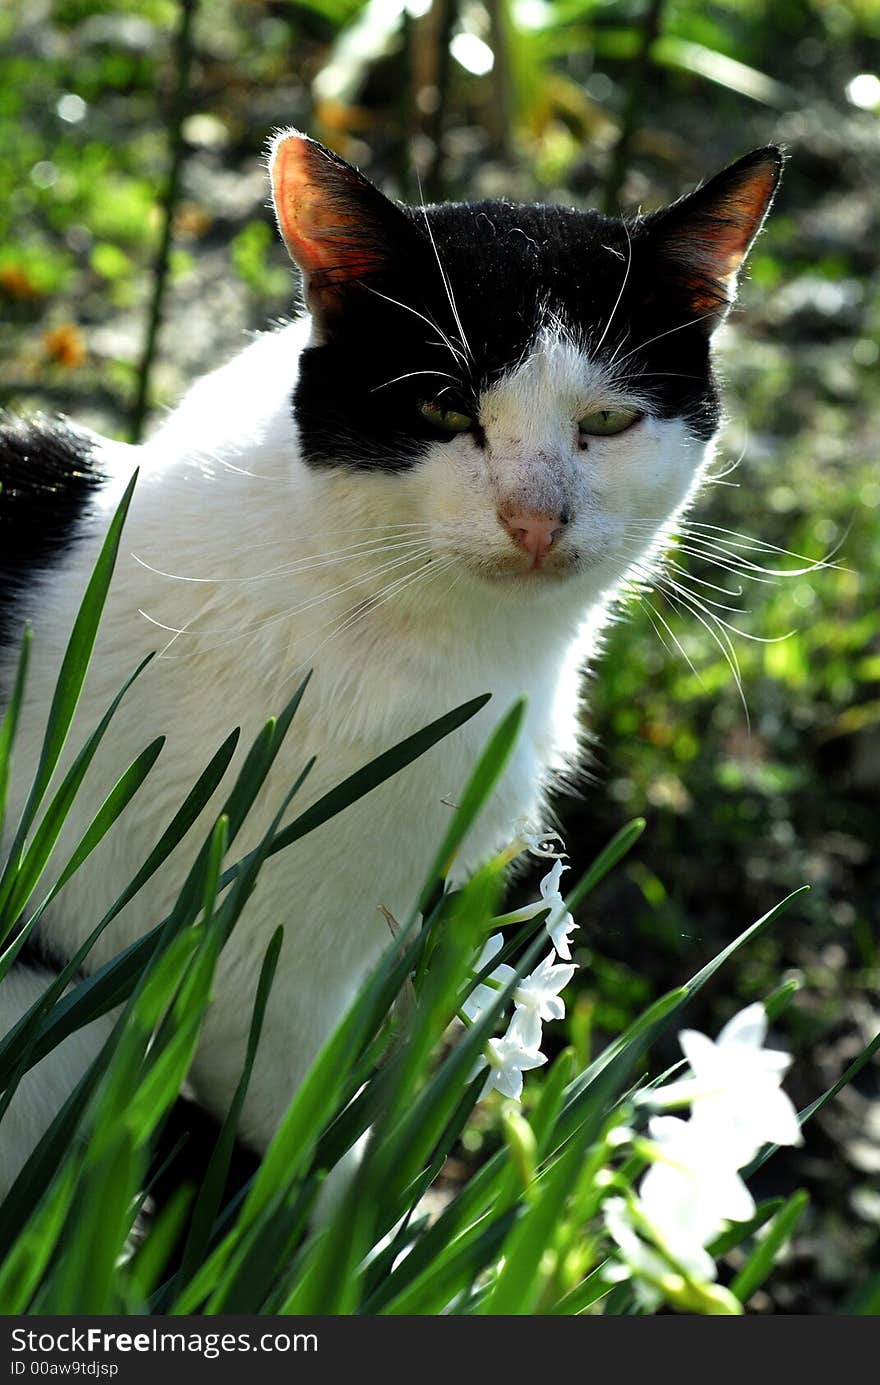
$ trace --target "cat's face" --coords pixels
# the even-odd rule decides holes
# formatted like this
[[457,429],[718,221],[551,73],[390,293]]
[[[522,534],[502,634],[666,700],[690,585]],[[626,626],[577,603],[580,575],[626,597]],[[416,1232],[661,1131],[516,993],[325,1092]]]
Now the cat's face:
[[718,423],[719,405],[710,362],[710,337],[733,297],[737,272],[762,221],[778,181],[781,159],[776,149],[757,151],[672,208],[627,222],[577,210],[496,202],[398,208],[337,157],[301,135],[289,132],[275,140],[272,159],[273,192],[281,233],[304,275],[306,299],[315,321],[314,343],[303,355],[294,403],[305,463],[327,478],[328,492],[354,497],[372,522],[412,526],[438,556],[452,557],[487,582],[540,587],[588,573],[603,587],[622,574],[691,492]]

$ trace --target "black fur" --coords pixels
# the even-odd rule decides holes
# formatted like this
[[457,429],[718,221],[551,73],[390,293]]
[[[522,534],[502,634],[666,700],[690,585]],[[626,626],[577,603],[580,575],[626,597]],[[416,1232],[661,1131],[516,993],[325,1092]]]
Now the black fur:
[[[662,212],[628,221],[556,206],[522,206],[499,201],[401,209],[386,201],[387,254],[375,272],[346,281],[343,268],[331,277],[341,300],[323,322],[323,342],[304,353],[293,403],[307,463],[398,471],[414,465],[428,444],[449,439],[419,415],[419,401],[436,399],[443,407],[475,416],[479,391],[517,363],[527,351],[542,320],[555,313],[588,349],[601,342],[600,359],[625,358],[624,375],[662,417],[685,416],[696,435],[708,439],[718,425],[719,402],[710,359],[711,308],[724,310],[725,288],[706,271],[705,245],[726,226],[749,224],[748,179],[765,168],[774,185],[782,159],[774,149],[749,155],[694,194]],[[357,232],[365,222],[370,232],[365,252],[378,261],[375,192],[371,187],[362,222],[356,216],[360,187],[349,180],[342,191],[346,237],[337,241],[338,254],[358,257]],[[463,337],[473,354],[464,362],[442,341],[443,333],[464,356]],[[458,327],[443,276],[450,285],[460,319]]]
[[65,422],[38,415],[27,419],[7,418],[0,421],[0,609],[0,638],[17,637],[16,598],[32,576],[70,544],[91,498],[104,477],[93,462],[90,436],[75,430]]

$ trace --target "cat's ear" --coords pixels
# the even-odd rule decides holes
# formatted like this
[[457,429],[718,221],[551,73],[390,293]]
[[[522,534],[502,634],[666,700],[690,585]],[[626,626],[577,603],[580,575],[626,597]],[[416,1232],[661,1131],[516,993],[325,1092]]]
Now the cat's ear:
[[406,216],[357,170],[315,140],[294,130],[280,131],[271,144],[269,163],[273,202],[279,229],[288,251],[303,274],[307,306],[325,328],[341,310],[349,289],[379,277],[410,231]]
[[686,197],[646,218],[645,227],[653,248],[659,273],[670,275],[707,332],[713,331],[722,321],[735,297],[737,276],[769,210],[781,176],[784,155],[772,145],[746,155]]

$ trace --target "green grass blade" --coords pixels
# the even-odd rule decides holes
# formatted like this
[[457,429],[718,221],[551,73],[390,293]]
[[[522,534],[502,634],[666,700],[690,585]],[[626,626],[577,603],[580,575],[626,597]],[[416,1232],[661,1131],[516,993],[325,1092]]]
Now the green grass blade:
[[294,1097],[264,1158],[242,1210],[241,1226],[252,1223],[271,1199],[276,1188],[289,1185],[306,1169],[319,1136],[337,1110],[341,1094],[362,1046],[371,1036],[371,1027],[382,1020],[375,1013],[375,996],[383,993],[388,975],[396,977],[398,986],[410,969],[415,953],[415,944],[402,959],[391,948],[366,984],[357,1000],[324,1046]]
[[435,859],[418,904],[419,911],[425,912],[438,882],[445,878],[459,847],[499,781],[521,730],[526,711],[526,701],[520,698],[497,726],[471,774],[463,794]]
[[22,1314],[26,1311],[55,1249],[68,1215],[73,1198],[78,1170],[75,1162],[70,1159],[50,1186],[31,1219],[11,1246],[0,1267],[0,1315]]
[[239,1241],[221,1282],[205,1306],[205,1314],[263,1312],[267,1302],[277,1290],[279,1274],[289,1262],[293,1248],[300,1238],[313,1203],[315,1187],[313,1182],[286,1199],[281,1197],[266,1207],[258,1220]]
[[809,890],[811,886],[803,885],[785,897],[729,944],[685,984],[688,999],[701,989],[730,958],[744,946],[751,942],[784,912],[790,908],[794,901]]
[[380,785],[421,756],[479,712],[491,696],[487,693],[471,700],[432,722],[422,729],[375,758],[322,797],[277,836],[269,854],[274,854],[311,832]]
[[478,1228],[455,1244],[441,1261],[434,1260],[422,1275],[418,1276],[403,1290],[377,1310],[383,1315],[435,1315],[440,1313],[456,1295],[472,1283],[497,1256],[515,1218],[516,1210],[509,1210],[492,1223]]
[[22,1230],[70,1150],[88,1103],[109,1063],[111,1054],[109,1048],[101,1053],[75,1086],[19,1172],[0,1206],[0,1246],[11,1246]]
[[875,1056],[880,1050],[880,1032],[863,1048],[863,1050],[847,1068],[838,1080],[833,1084],[817,1099],[797,1114],[802,1126],[844,1089]]
[[[534,1312],[544,1287],[543,1256],[561,1223],[569,1197],[577,1192],[588,1149],[597,1139],[614,1096],[620,1091],[639,1055],[638,1045],[625,1051],[616,1063],[605,1071],[592,1094],[592,1102],[582,1112],[580,1122],[562,1152],[537,1178],[532,1203],[511,1229],[502,1249],[503,1264],[493,1284],[477,1309],[480,1315],[522,1315]],[[601,1148],[594,1157],[601,1157]]]
[[[150,772],[165,743],[165,737],[159,737],[142,751],[117,782],[103,802],[55,884],[24,926],[20,928],[14,941],[0,955],[0,981],[5,977],[27,938],[46,909],[97,846],[124,811],[137,793]],[[48,991],[41,1001],[43,1010],[50,1008],[52,997]],[[61,994],[65,981],[56,987],[57,994]],[[72,966],[69,975],[76,974]]]
[[31,1047],[31,1038],[38,1035],[27,1066],[31,1066],[71,1033],[101,1015],[126,998],[142,966],[148,961],[164,926],[165,920],[64,995],[65,988],[74,980],[88,954],[106,928],[152,878],[198,818],[218,786],[234,754],[240,733],[236,729],[226,738],[196,782],[139,871],[76,952],[42,998],[26,1012],[0,1042],[0,1081],[5,1081]]
[[14,923],[25,906],[44,869],[87,772],[117,710],[127,692],[154,657],[150,653],[124,684],[64,775],[61,783],[27,847],[22,846],[18,861],[10,854],[5,882],[0,882],[0,923],[6,930]]
[[632,848],[645,830],[645,818],[636,818],[619,830],[595,859],[566,899],[566,907],[572,913],[586,897]]
[[765,1281],[771,1273],[778,1255],[789,1241],[810,1200],[806,1191],[800,1190],[793,1194],[773,1218],[765,1234],[731,1284],[731,1291],[744,1304]]
[[716,1260],[727,1254],[751,1236],[776,1215],[785,1204],[785,1200],[781,1196],[763,1201],[757,1208],[753,1217],[746,1222],[731,1223],[726,1230],[707,1246],[708,1253]]
[[182,1184],[175,1188],[168,1201],[156,1217],[133,1259],[127,1276],[129,1304],[127,1309],[129,1313],[143,1311],[178,1243],[194,1196],[194,1188],[188,1184]]
[[262,966],[252,1018],[244,1066],[232,1103],[224,1121],[198,1194],[176,1283],[180,1286],[187,1282],[204,1259],[226,1184],[240,1116],[255,1060],[270,990],[273,983],[284,932],[279,927],[273,935]]
[[123,1127],[117,1133],[111,1149],[89,1169],[79,1188],[75,1206],[76,1226],[65,1239],[65,1249],[42,1310],[52,1314],[99,1314],[111,1312],[120,1306],[114,1283],[116,1265],[125,1243],[130,1223],[130,1209],[139,1171],[132,1134]]
[[611,1291],[612,1286],[603,1275],[609,1261],[604,1261],[594,1269],[577,1285],[560,1299],[550,1311],[552,1315],[578,1315]]
[[9,787],[12,753],[25,690],[32,637],[30,627],[26,625],[23,636],[13,689],[0,726],[0,838],[2,838]]
[[[543,946],[543,940],[538,938],[521,959],[514,978],[500,991],[495,1001],[454,1047],[415,1099],[410,1101],[406,1090],[396,1093],[395,1107],[406,1101],[404,1113],[395,1128],[388,1131],[383,1143],[383,1170],[377,1192],[388,1207],[390,1198],[400,1195],[417,1175],[433,1148],[437,1144],[469,1081],[469,1076],[485,1045],[497,1027],[499,1018],[511,1003],[518,980],[530,970]],[[475,1085],[472,1097],[474,1105],[479,1097],[480,1088]]]
[[660,1029],[680,1008],[689,993],[682,987],[668,993],[655,1002],[631,1024],[624,1034],[610,1044],[572,1083],[567,1093],[562,1115],[558,1124],[557,1135],[562,1132],[566,1139],[578,1122],[581,1106],[597,1082],[613,1064],[625,1063],[628,1069],[650,1046]]
[[56,684],[37,770],[10,852],[10,862],[17,862],[27,835],[62,753],[77,706],[91,659],[100,621],[113,573],[122,532],[138,475],[135,471],[115,512],[92,572],[69,639]]
[[91,854],[128,806],[150,773],[165,744],[165,736],[160,736],[153,741],[139,754],[112,788],[92,820],[63,870],[51,892],[51,898],[55,897]]

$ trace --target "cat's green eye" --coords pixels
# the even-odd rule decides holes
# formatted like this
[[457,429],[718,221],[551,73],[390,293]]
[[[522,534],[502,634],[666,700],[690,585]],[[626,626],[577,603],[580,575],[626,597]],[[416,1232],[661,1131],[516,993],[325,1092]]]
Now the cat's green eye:
[[579,420],[578,427],[581,435],[598,436],[610,436],[624,432],[642,418],[643,414],[635,408],[621,408],[617,409],[600,409],[585,416]]
[[474,419],[463,413],[450,409],[444,409],[440,405],[427,401],[422,401],[418,406],[421,414],[427,421],[437,428],[450,433],[463,432],[473,427]]

